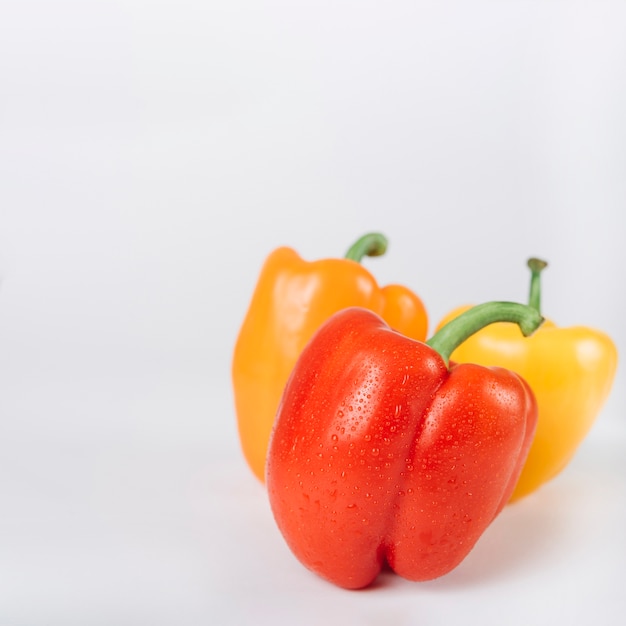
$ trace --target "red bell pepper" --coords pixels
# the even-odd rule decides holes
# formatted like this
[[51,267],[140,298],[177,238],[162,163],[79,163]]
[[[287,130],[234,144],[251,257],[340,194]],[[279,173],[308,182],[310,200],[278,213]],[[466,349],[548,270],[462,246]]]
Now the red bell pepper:
[[361,588],[373,582],[386,562],[398,575],[416,581],[429,580],[449,572],[461,562],[509,499],[527,454],[536,425],[537,407],[531,390],[519,376],[507,370],[468,364],[448,366],[449,354],[468,336],[492,321],[516,321],[525,335],[531,334],[543,321],[536,309],[515,303],[489,303],[475,307],[440,330],[426,345],[395,332],[376,314],[356,307],[337,313],[318,331],[302,353],[287,384],[271,437],[266,474],[270,503],[279,528],[294,554],[306,567],[343,588]]

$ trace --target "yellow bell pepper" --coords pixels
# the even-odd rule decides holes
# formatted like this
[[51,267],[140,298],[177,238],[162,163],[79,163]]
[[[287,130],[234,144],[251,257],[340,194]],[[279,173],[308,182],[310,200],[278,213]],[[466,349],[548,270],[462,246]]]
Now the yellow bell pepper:
[[[540,329],[530,337],[524,338],[516,325],[504,323],[494,324],[473,335],[453,352],[450,359],[456,362],[471,362],[488,366],[501,366],[516,372],[528,382],[536,397],[539,417],[535,437],[528,457],[511,499],[513,501],[531,493],[561,472],[572,458],[593,424],[610,392],[617,367],[617,349],[611,338],[601,331],[582,326],[560,328],[547,319]],[[540,312],[540,274],[547,264],[539,259],[530,259],[531,281],[529,304]],[[460,307],[446,316],[437,327],[442,326],[469,307]]]
[[340,310],[355,306],[366,308],[378,314],[395,330],[417,340],[425,340],[428,323],[427,314],[422,300],[408,288],[395,284],[380,287],[370,272],[359,263],[363,256],[378,256],[386,252],[387,240],[383,235],[372,233],[359,239],[347,252],[345,258],[330,258],[310,262],[303,260],[292,248],[282,247],[274,250],[265,261],[235,345],[232,366],[232,380],[240,441],[245,458],[255,475],[263,482],[268,442],[282,393],[293,368],[304,347],[323,323]]

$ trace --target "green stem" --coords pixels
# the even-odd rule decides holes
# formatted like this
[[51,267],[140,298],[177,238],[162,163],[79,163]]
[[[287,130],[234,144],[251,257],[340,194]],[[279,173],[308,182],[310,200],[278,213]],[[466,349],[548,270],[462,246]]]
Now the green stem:
[[510,322],[518,324],[523,335],[528,337],[540,326],[543,321],[541,314],[534,308],[530,306],[511,302],[488,302],[471,308],[449,322],[438,331],[427,341],[428,345],[439,353],[447,364],[453,351],[468,338],[486,326],[498,322]]
[[345,256],[346,259],[353,260],[360,263],[364,256],[381,256],[386,252],[388,241],[386,237],[379,233],[368,233],[360,238],[350,247]]
[[540,275],[543,269],[547,266],[547,262],[537,258],[530,258],[527,263],[531,271],[531,277],[529,297],[528,305],[534,308],[540,313],[541,311],[541,294]]

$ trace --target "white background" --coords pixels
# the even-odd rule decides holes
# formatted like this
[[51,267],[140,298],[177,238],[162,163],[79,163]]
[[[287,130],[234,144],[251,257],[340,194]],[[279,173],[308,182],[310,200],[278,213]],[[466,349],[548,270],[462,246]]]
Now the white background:
[[275,528],[263,489],[249,473],[239,452],[229,376],[232,348],[261,264],[273,247],[290,244],[307,259],[341,255],[361,233],[379,229],[391,239],[386,257],[364,261],[380,282],[406,283],[424,298],[432,326],[453,306],[492,299],[526,300],[528,255],[545,257],[543,311],[559,324],[596,326],[613,336],[622,354],[626,345],[625,319],[626,97],[626,4],[622,2],[281,1],[4,1],[0,7],[0,621],[3,626],[133,624],[394,624],[611,624],[626,609],[624,552],[626,447],[624,372],[620,368],[612,395],[572,465],[555,482],[501,514],[460,568],[436,582],[418,585],[387,575],[367,592],[342,592],[312,575],[293,559]]

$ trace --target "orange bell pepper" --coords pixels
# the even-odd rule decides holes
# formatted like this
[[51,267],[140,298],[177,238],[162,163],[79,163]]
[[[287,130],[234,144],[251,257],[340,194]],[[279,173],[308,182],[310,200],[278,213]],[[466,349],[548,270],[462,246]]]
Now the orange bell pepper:
[[[458,347],[451,355],[452,360],[459,363],[470,362],[488,366],[500,366],[516,372],[527,381],[535,394],[538,406],[538,422],[535,437],[522,472],[511,497],[511,502],[531,493],[560,473],[570,461],[592,426],[610,392],[617,367],[617,349],[610,337],[598,330],[581,326],[561,328],[548,319],[532,337],[524,338],[516,325],[504,323],[494,324],[478,332]],[[540,312],[540,273],[547,264],[539,259],[530,259],[531,281],[529,304]],[[460,307],[446,316],[438,326],[443,326],[469,307]]]
[[343,309],[354,306],[366,308],[378,314],[393,328],[407,336],[419,340],[425,340],[428,323],[427,314],[422,300],[408,288],[395,284],[379,287],[372,274],[359,263],[363,256],[377,256],[386,252],[387,240],[383,235],[372,233],[361,238],[350,248],[344,259],[334,258],[306,262],[293,249],[281,247],[271,253],[265,262],[236,342],[232,363],[232,380],[240,441],[245,458],[256,476],[264,482],[266,455],[270,434],[283,390],[299,355],[318,328],[333,314]]

